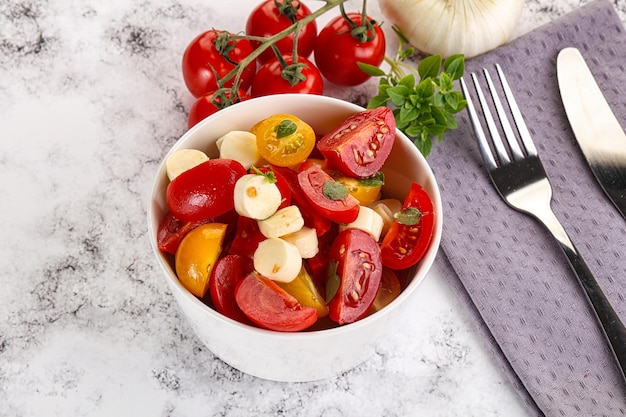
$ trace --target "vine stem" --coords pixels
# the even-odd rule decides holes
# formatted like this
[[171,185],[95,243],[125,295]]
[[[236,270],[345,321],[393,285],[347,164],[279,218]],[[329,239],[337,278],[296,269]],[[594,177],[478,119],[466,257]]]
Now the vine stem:
[[272,36],[264,38],[252,37],[243,35],[241,36],[237,35],[232,37],[232,39],[244,39],[261,40],[262,44],[250,54],[239,62],[236,67],[220,79],[220,87],[222,87],[224,82],[234,77],[233,90],[238,87],[240,78],[245,68],[266,50],[278,41],[286,37],[300,28],[313,21],[328,11],[346,2],[348,0],[323,0],[325,4],[320,8],[309,15],[298,21],[298,23],[294,24]]

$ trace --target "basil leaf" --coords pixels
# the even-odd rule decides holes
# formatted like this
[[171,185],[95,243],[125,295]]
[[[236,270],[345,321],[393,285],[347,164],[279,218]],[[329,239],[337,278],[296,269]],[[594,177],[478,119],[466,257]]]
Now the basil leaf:
[[324,196],[328,199],[335,201],[342,201],[346,199],[348,195],[348,190],[345,185],[335,181],[328,181],[324,183],[322,191]]
[[289,119],[285,119],[278,124],[275,129],[278,139],[294,134],[297,130],[297,126],[296,123]]

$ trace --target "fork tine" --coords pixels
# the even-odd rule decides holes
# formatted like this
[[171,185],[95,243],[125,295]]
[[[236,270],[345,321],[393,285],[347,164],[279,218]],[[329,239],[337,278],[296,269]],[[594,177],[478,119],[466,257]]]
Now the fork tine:
[[476,75],[473,72],[471,75],[483,114],[485,121],[487,125],[496,154],[501,164],[507,164],[511,162],[506,148],[505,147],[488,104]]
[[[507,113],[504,108],[487,69],[483,69],[483,72],[488,85],[497,114],[504,134],[507,140],[508,145],[514,160],[521,160],[524,156],[519,145],[508,118]],[[510,108],[510,100],[512,96],[510,97],[505,93]],[[501,71],[497,72],[500,77],[501,83],[503,75]]]
[[526,153],[530,156],[537,156],[537,151],[535,145],[525,123],[522,115],[505,76],[499,64],[496,64],[496,68],[510,109],[512,114],[520,136],[520,138],[526,150]]
[[488,170],[491,171],[497,167],[495,160],[488,143],[487,139],[483,130],[472,99],[469,93],[469,91],[463,77],[461,77],[460,81],[463,94],[467,104],[467,110],[469,114],[471,123],[474,129],[475,134],[483,160]]

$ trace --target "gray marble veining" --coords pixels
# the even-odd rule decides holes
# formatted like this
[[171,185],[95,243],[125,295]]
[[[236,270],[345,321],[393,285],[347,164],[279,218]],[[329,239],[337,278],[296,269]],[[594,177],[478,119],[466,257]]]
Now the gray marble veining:
[[[146,202],[153,175],[164,153],[186,129],[186,113],[193,101],[180,76],[180,57],[190,39],[213,26],[241,32],[248,12],[257,2],[253,0],[223,1],[80,1],[9,0],[0,5],[0,213],[3,218],[0,269],[0,416],[72,415],[85,416],[287,415],[292,416],[405,415],[524,416],[525,410],[503,373],[492,360],[449,289],[445,288],[435,272],[424,283],[420,297],[392,339],[386,340],[371,360],[337,378],[306,384],[275,383],[245,375],[218,360],[195,337],[178,310],[154,261],[146,233]],[[517,33],[524,33],[587,2],[567,0],[528,0]],[[370,82],[352,90],[329,87],[327,94],[364,104],[375,89],[375,83]],[[616,0],[616,7],[626,21],[626,1]],[[370,2],[372,14],[379,13],[376,2]],[[349,2],[356,9],[360,2]]]

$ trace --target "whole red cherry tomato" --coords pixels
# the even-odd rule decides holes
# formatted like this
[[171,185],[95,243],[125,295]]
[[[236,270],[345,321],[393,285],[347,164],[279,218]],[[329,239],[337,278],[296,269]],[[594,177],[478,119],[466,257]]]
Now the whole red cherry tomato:
[[395,138],[396,123],[392,111],[386,107],[380,107],[359,112],[350,117],[323,137],[317,144],[317,148],[327,160],[330,165],[345,175],[360,178],[370,177],[378,172],[391,152]]
[[402,209],[386,234],[381,245],[381,254],[383,264],[390,269],[401,270],[409,268],[417,263],[424,255],[433,236],[435,215],[432,200],[426,191],[418,183],[412,183],[410,190],[403,204]]
[[242,176],[246,174],[245,168],[237,161],[226,159],[211,159],[184,172],[169,183],[166,192],[166,201],[173,216],[186,222],[197,222],[217,217],[234,209],[234,201],[233,196],[235,183]]
[[210,115],[215,113],[222,108],[235,103],[249,99],[251,97],[243,90],[239,88],[236,97],[232,98],[229,89],[225,94],[226,98],[226,102],[219,96],[215,96],[215,91],[202,95],[194,102],[189,111],[188,120],[188,128],[192,127],[199,122]]
[[347,13],[348,20],[342,15],[330,21],[320,32],[317,38],[314,53],[315,61],[321,73],[332,83],[343,86],[352,86],[361,84],[371,77],[365,73],[358,67],[357,62],[378,66],[383,62],[386,48],[385,36],[379,24],[367,17],[368,26],[362,26],[362,15],[358,13]]
[[249,323],[248,319],[238,306],[235,299],[235,290],[239,282],[254,270],[252,259],[246,256],[238,255],[226,255],[218,260],[211,271],[211,276],[209,282],[209,292],[211,300],[218,311],[231,319],[244,323]]
[[339,233],[333,242],[329,254],[329,270],[327,286],[327,294],[330,319],[339,324],[352,323],[367,315],[376,297],[382,277],[382,268],[380,249],[377,242],[366,232],[356,229],[348,229]]
[[[298,21],[311,14],[310,10],[305,4],[298,0],[265,0],[258,5],[251,13],[248,18],[246,25],[246,34],[250,36],[269,37],[287,28]],[[317,27],[315,19],[300,29],[297,41],[297,51],[299,56],[305,57],[309,57],[313,50],[317,33]],[[293,52],[294,37],[295,33],[293,33],[275,43],[280,53],[289,54]],[[259,63],[264,63],[275,57],[275,55],[272,49],[266,49],[258,58]],[[252,44],[256,48],[261,44],[253,40]]]
[[[250,42],[245,39],[234,40],[230,38],[231,34],[225,31],[209,30],[199,35],[189,44],[184,53],[182,61],[183,78],[188,89],[196,98],[219,88],[216,77],[221,78],[228,74],[242,60],[253,52],[253,48]],[[250,87],[256,70],[256,59],[245,67],[241,76],[239,87],[245,91]],[[233,87],[234,77],[226,82],[222,87]]]
[[301,305],[298,301],[270,279],[253,272],[245,277],[238,285],[235,291],[235,297],[238,306],[251,321],[264,328],[278,331],[291,332],[303,330],[317,322],[318,314],[315,308]]
[[344,185],[337,182],[318,165],[313,165],[307,169],[298,173],[298,182],[306,197],[319,214],[332,221],[343,223],[350,223],[356,220],[360,209],[358,200],[352,196]]
[[[292,93],[301,93],[323,95],[323,78],[316,66],[310,61],[303,57],[298,57],[299,70],[293,65],[293,57],[290,55],[283,55],[280,59],[276,57],[267,62],[260,67],[252,83],[251,92],[252,97],[256,97],[275,94]],[[282,76],[288,73],[287,77],[293,77],[294,85]],[[299,81],[299,76],[305,77]],[[299,71],[299,75],[293,74]]]

